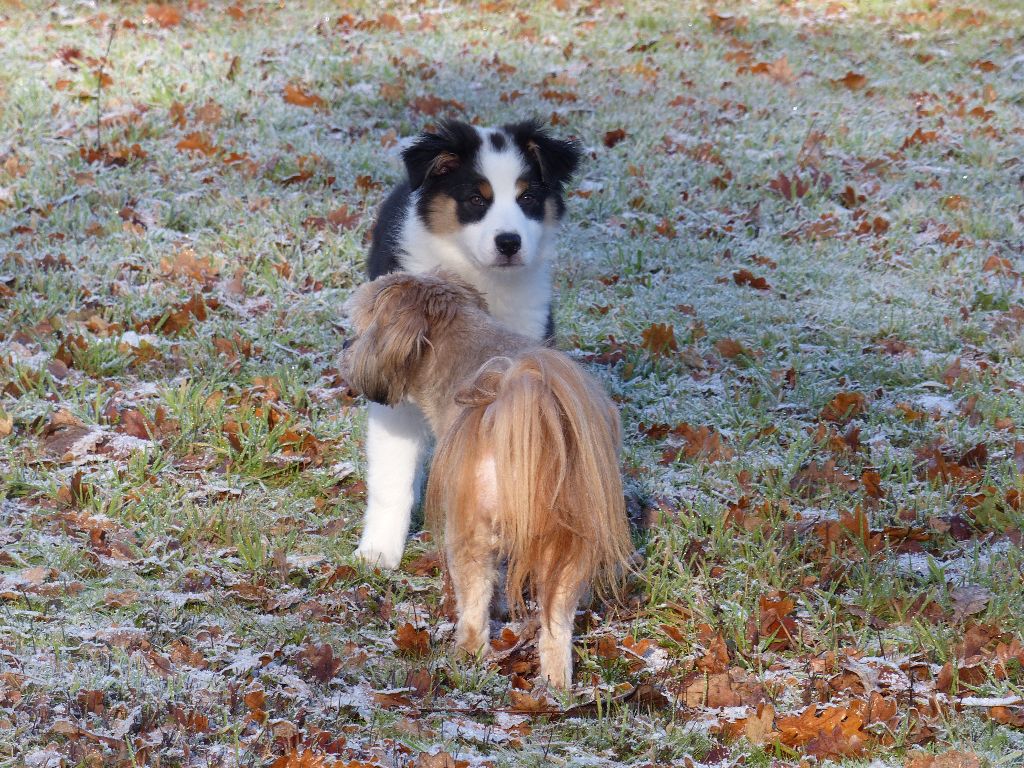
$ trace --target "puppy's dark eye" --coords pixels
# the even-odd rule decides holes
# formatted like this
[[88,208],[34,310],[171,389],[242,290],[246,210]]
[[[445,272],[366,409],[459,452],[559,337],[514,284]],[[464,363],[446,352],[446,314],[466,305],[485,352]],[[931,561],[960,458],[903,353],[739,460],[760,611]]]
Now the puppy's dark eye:
[[537,202],[537,198],[533,193],[529,192],[524,192],[519,198],[519,203],[526,205],[531,205]]
[[471,196],[468,201],[470,205],[477,207],[482,207],[486,205],[486,200],[480,195],[476,194]]

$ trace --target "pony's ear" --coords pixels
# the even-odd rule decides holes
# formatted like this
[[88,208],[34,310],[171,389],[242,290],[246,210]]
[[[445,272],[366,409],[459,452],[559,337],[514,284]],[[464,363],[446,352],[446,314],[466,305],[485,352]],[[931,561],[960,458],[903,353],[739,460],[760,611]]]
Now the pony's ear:
[[403,279],[407,275],[389,275],[359,289],[351,303],[357,326],[357,335],[343,354],[343,375],[350,386],[372,401],[387,405],[397,405],[405,398],[422,357],[429,330],[429,321],[423,307],[414,300],[415,284]]
[[538,120],[529,120],[522,122],[503,126],[503,130],[511,135],[526,159],[538,166],[544,182],[559,191],[577,169],[583,153],[576,142],[558,139],[551,136]]
[[487,311],[487,303],[482,293],[474,286],[454,272],[443,269],[436,269],[425,275],[415,278],[420,286],[420,299],[434,328],[440,330],[454,319],[460,310],[473,307]]
[[480,144],[479,134],[471,125],[458,121],[443,121],[434,132],[423,132],[402,153],[411,189],[416,190],[428,180],[446,175],[457,169],[470,160]]
[[461,312],[472,307],[486,310],[485,299],[476,289],[453,274],[438,271],[425,275],[415,275],[401,272],[385,275],[357,289],[346,304],[357,335],[343,354],[343,373],[349,385],[372,401],[388,405],[397,405],[409,392],[411,382],[416,378],[426,350],[444,342],[444,335]]

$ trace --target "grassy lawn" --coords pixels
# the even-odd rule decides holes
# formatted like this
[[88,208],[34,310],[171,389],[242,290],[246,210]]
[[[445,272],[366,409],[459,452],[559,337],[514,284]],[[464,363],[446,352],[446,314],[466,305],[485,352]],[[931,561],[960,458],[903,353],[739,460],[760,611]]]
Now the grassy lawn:
[[[11,766],[731,766],[813,765],[973,768],[1024,764],[1024,399],[1024,258],[1024,10],[1015,0],[707,3],[672,1],[437,4],[203,3],[163,5],[20,1],[0,6],[0,768]],[[531,627],[509,625],[487,658],[466,661],[452,653],[452,618],[429,535],[416,534],[400,572],[371,571],[351,560],[364,509],[363,411],[336,374],[341,304],[359,281],[375,206],[401,174],[397,142],[445,115],[495,124],[533,114],[584,143],[588,156],[571,190],[557,269],[559,345],[592,365],[622,406],[627,476],[642,563],[625,601],[579,614],[576,687],[569,697],[540,690]]]

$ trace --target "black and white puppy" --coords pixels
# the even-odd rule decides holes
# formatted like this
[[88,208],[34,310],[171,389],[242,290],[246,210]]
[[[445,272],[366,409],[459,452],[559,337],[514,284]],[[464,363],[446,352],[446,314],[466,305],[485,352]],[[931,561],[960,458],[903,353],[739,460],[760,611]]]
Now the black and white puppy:
[[[408,174],[383,203],[374,228],[368,266],[370,280],[396,270],[421,274],[441,267],[457,274],[483,294],[491,314],[508,329],[539,341],[551,336],[551,263],[555,236],[564,211],[563,188],[579,163],[581,152],[575,143],[554,138],[536,122],[530,121],[486,129],[455,121],[445,121],[433,132],[422,133],[401,153]],[[368,502],[363,534],[356,554],[366,561],[387,568],[397,567],[402,557],[416,495],[417,479],[430,432],[420,410],[409,402],[392,407],[370,403],[366,441],[368,458],[367,484]]]

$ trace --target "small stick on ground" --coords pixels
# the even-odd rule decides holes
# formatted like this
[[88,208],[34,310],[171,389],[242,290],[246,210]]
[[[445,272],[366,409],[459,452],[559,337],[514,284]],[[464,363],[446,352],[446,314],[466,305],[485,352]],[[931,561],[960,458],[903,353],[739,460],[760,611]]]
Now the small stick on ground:
[[116,22],[113,22],[110,27],[110,32],[104,54],[100,62],[97,78],[96,113],[96,147],[98,150],[101,145],[101,104],[103,88],[103,80],[104,72],[108,59],[114,37],[115,37],[118,26]]

